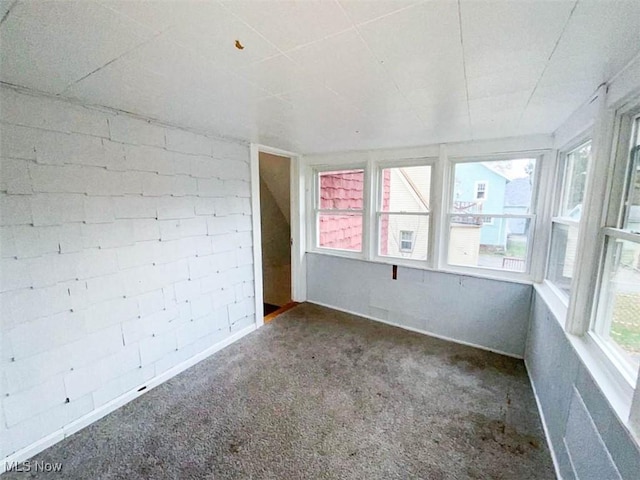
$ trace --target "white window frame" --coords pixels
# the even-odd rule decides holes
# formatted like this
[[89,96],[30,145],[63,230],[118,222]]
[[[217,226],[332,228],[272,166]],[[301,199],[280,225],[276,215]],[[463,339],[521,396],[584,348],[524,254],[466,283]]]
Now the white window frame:
[[[549,142],[525,142],[522,149],[515,147],[511,141],[501,141],[470,144],[465,143],[392,150],[350,152],[314,155],[307,159],[304,171],[306,190],[306,209],[309,226],[306,230],[308,252],[431,271],[468,275],[473,277],[527,284],[542,280],[544,276],[546,243],[537,239],[548,239],[545,228],[548,224],[540,213],[547,210],[547,198],[546,183],[539,178],[553,178],[549,172],[555,161],[555,153]],[[532,204],[536,209],[537,214],[531,215],[527,261],[528,271],[524,272],[448,265],[446,260],[448,241],[446,225],[453,173],[452,162],[459,163],[467,158],[469,162],[517,159],[519,158],[535,158],[537,163]],[[432,169],[429,240],[427,261],[378,255],[378,237],[376,216],[378,211],[379,177],[382,167],[408,167],[417,165],[430,165]],[[318,247],[315,204],[316,198],[317,172],[336,170],[365,169],[365,199],[363,225],[363,253]],[[511,216],[517,218],[527,217],[526,213]]]
[[[373,249],[371,258],[378,262],[422,268],[429,268],[433,266],[434,243],[436,239],[435,230],[436,230],[434,204],[434,189],[438,171],[436,158],[431,157],[391,161],[380,161],[373,164],[375,171],[372,194],[376,200],[372,212],[370,236]],[[431,169],[430,187],[429,212],[398,212],[394,211],[382,212],[381,208],[382,198],[382,171],[387,168],[402,168],[428,165]],[[429,225],[428,231],[427,260],[418,260],[393,256],[386,256],[380,255],[380,245],[379,222],[382,214],[397,215],[412,215],[427,216]]]
[[[485,276],[499,277],[506,280],[527,281],[535,277],[532,259],[537,247],[536,240],[536,233],[539,228],[540,217],[537,213],[538,209],[539,190],[542,167],[547,157],[544,151],[522,151],[509,154],[482,155],[466,157],[449,157],[449,181],[445,193],[443,215],[441,256],[440,261],[441,269],[457,273],[464,273]],[[483,212],[477,216],[492,217],[492,222],[486,224],[493,224],[493,219],[497,218],[512,219],[529,219],[528,246],[525,262],[526,269],[522,272],[518,272],[481,266],[463,266],[448,264],[448,249],[450,238],[450,219],[455,216],[465,216],[453,212],[453,196],[455,189],[455,165],[460,164],[523,159],[533,157],[536,161],[535,173],[532,186],[531,207],[529,214],[492,214]]]
[[[312,179],[310,191],[311,195],[310,202],[312,214],[312,219],[309,231],[308,243],[310,251],[318,253],[323,253],[352,258],[366,258],[366,254],[368,247],[368,232],[367,209],[369,194],[369,186],[367,181],[368,175],[367,163],[355,163],[353,164],[347,164],[315,166],[312,172]],[[321,209],[319,205],[320,196],[320,174],[324,172],[332,172],[349,171],[352,170],[362,170],[364,175],[363,194],[363,206],[362,210]],[[343,249],[324,247],[320,246],[319,241],[319,218],[322,213],[339,215],[343,214],[347,215],[357,213],[362,215],[362,251],[355,251]]]
[[[415,231],[411,230],[399,230],[399,248],[400,252],[407,253],[412,253],[414,249],[415,241],[414,243]],[[408,240],[403,238],[403,234],[408,234],[409,238]],[[410,247],[402,247],[405,242],[409,243]]]
[[[564,325],[569,341],[623,423],[640,437],[640,375],[635,385],[625,375],[617,357],[591,330],[597,310],[605,258],[604,250],[606,235],[611,227],[618,225],[619,213],[616,203],[620,204],[623,194],[623,184],[632,132],[630,127],[634,118],[640,113],[640,96],[626,98],[614,105],[608,105],[605,85],[599,89],[596,98],[598,105],[593,129],[590,171],[588,178],[584,202],[585,212],[581,217],[581,229],[579,233],[579,252],[575,261],[580,265],[580,274],[573,279],[573,289],[566,314],[557,317],[561,322],[564,317]],[[557,292],[548,297],[552,304],[558,300]],[[552,285],[545,280],[544,288]]]
[[[563,225],[569,228],[574,227],[578,229],[578,239],[577,250],[580,250],[580,234],[581,226],[584,220],[584,215],[577,221],[561,215],[565,199],[567,182],[567,173],[568,159],[569,155],[583,147],[590,142],[593,146],[592,131],[588,130],[561,149],[558,155],[559,159],[556,168],[554,177],[553,207],[549,235],[549,243],[546,256],[545,283],[547,283],[564,306],[568,308],[570,296],[561,290],[549,277],[553,231],[554,225]],[[574,262],[574,267],[572,272],[571,289],[573,292],[576,270],[576,266],[579,262]],[[591,174],[591,167],[592,159],[590,159],[587,171],[587,180]],[[583,198],[583,208],[584,206],[584,196]],[[585,197],[587,192],[585,188]]]
[[[487,200],[488,194],[487,196],[488,190],[488,181],[476,181],[474,191],[475,189],[475,199],[478,200],[483,200],[483,201]],[[484,195],[482,198],[479,198],[478,195],[480,192],[479,188],[481,184],[485,187],[481,190]]]
[[618,130],[618,146],[608,191],[608,200],[605,205],[604,224],[601,228],[598,237],[600,255],[598,266],[598,273],[588,325],[583,325],[585,332],[604,354],[609,362],[613,365],[621,378],[631,390],[635,389],[640,375],[637,369],[631,369],[619,350],[601,337],[597,330],[609,329],[608,325],[602,326],[602,321],[610,325],[611,318],[601,318],[599,300],[603,286],[608,254],[608,241],[625,240],[633,243],[640,244],[640,234],[623,229],[630,186],[628,177],[631,167],[630,163],[631,144],[639,133],[636,129],[640,130],[640,106],[630,109],[620,116]]

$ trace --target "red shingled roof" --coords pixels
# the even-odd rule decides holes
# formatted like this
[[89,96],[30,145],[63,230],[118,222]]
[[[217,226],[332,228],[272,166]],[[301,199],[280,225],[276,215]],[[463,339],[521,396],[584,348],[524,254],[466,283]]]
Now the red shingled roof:
[[[354,171],[330,172],[320,173],[320,209],[349,210],[362,211],[364,204],[364,173],[361,169]],[[362,251],[362,214],[338,214],[322,213],[319,220],[319,245],[322,247]],[[384,184],[384,200],[388,204],[389,198],[389,179],[388,171],[385,171]],[[384,218],[382,227],[384,231],[388,230],[388,219]],[[381,247],[386,254],[386,240]],[[387,235],[382,235],[385,240]]]

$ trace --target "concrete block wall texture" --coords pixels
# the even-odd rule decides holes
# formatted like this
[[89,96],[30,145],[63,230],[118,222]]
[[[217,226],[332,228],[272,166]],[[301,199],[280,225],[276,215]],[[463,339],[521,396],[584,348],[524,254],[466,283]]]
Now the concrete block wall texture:
[[2,315],[0,458],[13,454],[214,345],[255,322],[249,155],[248,146],[163,126],[129,116],[22,93],[0,87],[0,306]]
[[525,360],[530,377],[535,389],[548,434],[548,439],[556,459],[559,472],[564,480],[576,479],[587,480],[637,479],[640,471],[640,451],[628,431],[616,415],[607,400],[574,350],[560,324],[539,294],[534,293],[530,329],[528,337]]
[[485,279],[454,274],[399,267],[396,281],[392,279],[392,265],[307,253],[307,300],[437,336],[522,358],[524,354],[532,289],[531,285]]

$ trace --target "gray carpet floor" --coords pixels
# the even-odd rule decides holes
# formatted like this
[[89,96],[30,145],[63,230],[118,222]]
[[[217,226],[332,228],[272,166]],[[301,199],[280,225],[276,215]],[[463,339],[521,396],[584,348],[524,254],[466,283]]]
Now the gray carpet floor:
[[64,463],[62,474],[6,474],[3,479],[42,477],[90,479],[369,479],[553,479],[553,468],[523,363],[517,360],[444,341],[309,304],[303,304],[277,317],[274,321],[37,456],[33,460]]

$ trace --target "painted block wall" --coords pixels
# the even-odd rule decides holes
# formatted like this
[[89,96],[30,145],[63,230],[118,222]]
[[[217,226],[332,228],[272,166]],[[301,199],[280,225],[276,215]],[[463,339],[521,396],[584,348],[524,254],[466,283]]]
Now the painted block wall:
[[90,413],[118,397],[255,323],[250,187],[249,146],[223,141],[123,115],[16,92],[4,87],[0,89],[0,254],[0,300],[2,316],[0,458],[4,458]]
[[524,354],[532,289],[530,285],[493,280],[454,274],[399,267],[397,280],[392,280],[392,266],[376,263],[319,254],[307,253],[307,300],[449,339],[522,358]]
[[560,474],[564,480],[576,479],[585,480],[637,479],[640,471],[640,451],[571,345],[565,333],[541,296],[536,292],[533,299],[531,322],[526,351],[525,362],[537,396],[550,443],[556,458]]

